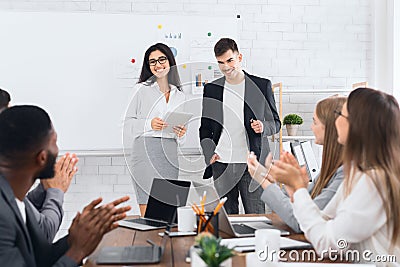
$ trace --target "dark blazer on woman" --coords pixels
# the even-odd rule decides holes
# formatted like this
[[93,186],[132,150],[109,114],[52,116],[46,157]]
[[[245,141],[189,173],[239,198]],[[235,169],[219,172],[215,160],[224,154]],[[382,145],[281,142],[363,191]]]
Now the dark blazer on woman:
[[[277,110],[274,97],[271,86],[271,81],[267,79],[261,78],[244,72],[245,76],[244,115],[244,126],[246,130],[246,137],[248,145],[248,149],[256,154],[261,163],[263,162],[270,151],[268,137],[280,131],[281,123]],[[223,97],[225,78],[224,76],[204,86],[202,113],[201,124],[199,131],[200,141],[206,164],[209,165],[210,160],[213,155],[220,138],[224,123],[223,118]],[[255,133],[250,124],[251,119],[262,121],[264,128],[263,133]],[[208,165],[202,178],[206,179],[212,177],[212,168]]]

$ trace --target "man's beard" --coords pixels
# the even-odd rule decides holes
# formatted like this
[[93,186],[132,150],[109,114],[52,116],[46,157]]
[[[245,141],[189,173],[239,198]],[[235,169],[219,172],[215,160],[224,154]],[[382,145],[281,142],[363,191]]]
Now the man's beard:
[[46,165],[43,170],[39,173],[38,177],[41,179],[45,179],[52,178],[54,177],[55,173],[54,169],[57,156],[57,154],[52,154],[52,153],[48,151],[47,154],[48,155]]

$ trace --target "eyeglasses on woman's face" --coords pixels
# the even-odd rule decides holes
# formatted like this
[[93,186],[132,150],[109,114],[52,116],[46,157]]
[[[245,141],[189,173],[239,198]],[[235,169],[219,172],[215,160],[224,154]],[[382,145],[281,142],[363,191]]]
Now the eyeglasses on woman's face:
[[336,115],[344,117],[344,118],[348,119],[348,116],[343,115],[341,111],[339,110],[334,110],[334,112]]
[[165,56],[161,56],[157,59],[150,59],[148,62],[148,63],[150,66],[154,66],[158,63],[157,62],[161,64],[165,64],[168,60],[169,59]]

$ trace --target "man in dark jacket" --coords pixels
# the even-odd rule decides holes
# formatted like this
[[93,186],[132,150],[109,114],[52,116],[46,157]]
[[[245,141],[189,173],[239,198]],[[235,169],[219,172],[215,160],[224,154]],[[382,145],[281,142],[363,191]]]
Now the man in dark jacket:
[[[77,171],[77,167],[74,166],[78,163],[78,159],[75,154],[70,154],[68,153],[59,159],[55,165],[55,176],[51,179],[42,179],[35,189],[31,190],[28,194],[26,199],[31,207],[39,226],[45,234],[49,242],[52,243],[61,224],[64,214],[63,208],[64,196],[69,187],[73,177]],[[10,106],[11,96],[7,91],[0,89],[0,112],[4,110]]]
[[260,199],[262,188],[255,189],[250,186],[252,179],[247,170],[247,151],[253,151],[262,163],[270,150],[267,137],[279,132],[281,124],[277,111],[270,80],[251,75],[243,71],[241,67],[242,57],[234,40],[227,38],[222,38],[215,44],[214,51],[220,70],[225,76],[205,85],[203,96],[203,106],[201,124],[199,131],[200,141],[207,166],[203,178],[214,177],[214,184],[220,196],[229,198],[224,206],[229,214],[238,214],[238,198],[240,193],[246,213],[265,213],[265,205]]
[[78,213],[69,229],[69,235],[52,244],[46,239],[45,234],[39,227],[31,205],[27,201],[25,196],[38,177],[49,178],[54,176],[54,165],[58,153],[57,136],[48,114],[41,108],[33,106],[15,106],[0,112],[0,241],[0,261],[3,266],[28,266],[33,267],[38,266],[42,267],[53,266],[76,266],[97,247],[104,234],[118,226],[114,223],[125,217],[125,213],[130,207],[119,208],[114,207],[130,198],[124,197],[109,204],[97,207],[101,203],[101,198],[95,200],[85,207],[82,213]]

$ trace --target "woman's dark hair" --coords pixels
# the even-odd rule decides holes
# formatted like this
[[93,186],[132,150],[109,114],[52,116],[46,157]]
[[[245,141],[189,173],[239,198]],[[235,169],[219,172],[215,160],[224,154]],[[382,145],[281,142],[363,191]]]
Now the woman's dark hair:
[[169,62],[170,68],[168,75],[168,82],[173,85],[177,87],[180,91],[182,90],[179,75],[177,70],[175,58],[170,48],[166,45],[162,43],[156,43],[148,48],[145,53],[141,72],[140,77],[138,83],[143,83],[153,84],[156,80],[156,78],[150,69],[149,62],[149,57],[151,53],[158,50],[164,54],[167,58]]
[[400,209],[399,207],[400,197],[400,113],[399,104],[393,96],[380,91],[368,88],[360,88],[351,92],[347,100],[347,104],[349,127],[347,139],[344,149],[344,155],[343,160],[345,168],[345,178],[343,182],[346,196],[349,195],[358,178],[353,171],[353,167],[365,173],[368,173],[375,185],[382,199],[387,219],[387,223],[388,229],[391,229],[391,246],[400,246]]

